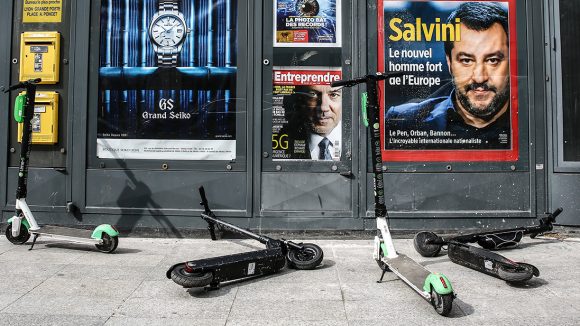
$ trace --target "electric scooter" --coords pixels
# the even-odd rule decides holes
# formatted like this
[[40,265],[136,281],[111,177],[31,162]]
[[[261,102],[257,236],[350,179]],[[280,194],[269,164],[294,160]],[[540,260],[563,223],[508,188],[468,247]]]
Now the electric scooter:
[[382,171],[382,165],[380,133],[380,118],[378,98],[378,82],[386,79],[395,75],[378,73],[350,80],[332,82],[331,87],[352,87],[362,83],[366,84],[367,93],[363,95],[363,111],[368,113],[369,119],[364,121],[365,126],[370,126],[369,130],[371,146],[372,167],[374,175],[373,181],[374,185],[374,204],[378,235],[374,238],[374,258],[383,271],[379,282],[381,282],[386,272],[390,270],[394,273],[423,298],[429,302],[440,315],[446,316],[450,313],[455,296],[452,285],[445,275],[431,272],[421,265],[405,255],[398,253],[395,249],[388,226],[387,220],[388,216],[385,203],[384,192],[384,181]]
[[35,113],[36,84],[40,82],[40,78],[26,81],[10,86],[4,93],[22,88],[27,91],[16,98],[14,110],[14,118],[19,123],[23,123],[22,139],[20,150],[20,158],[18,174],[18,182],[16,194],[15,215],[7,221],[6,236],[9,241],[14,244],[24,244],[29,240],[30,236],[34,236],[32,244],[28,250],[32,250],[36,241],[39,236],[44,236],[75,243],[94,244],[98,250],[108,253],[112,252],[117,248],[119,232],[112,226],[108,224],[99,225],[93,230],[87,230],[47,225],[39,226],[26,201],[29,159],[31,150],[32,130],[31,121]]
[[[525,234],[533,238],[542,233],[553,230],[553,224],[558,216],[563,210],[559,208],[552,213],[540,219],[538,225],[528,227],[524,227],[455,236],[447,240],[431,232],[425,231],[417,233],[414,238],[414,246],[418,253],[425,257],[433,257],[438,255],[443,246],[447,246],[447,253],[451,261],[456,263],[512,283],[524,282],[529,280],[534,276],[539,276],[540,272],[536,267],[530,264],[513,261],[497,253],[490,251],[505,248],[516,247]],[[471,246],[467,243],[478,243],[482,248]]]
[[297,243],[283,239],[274,239],[263,235],[259,235],[250,231],[218,219],[209,207],[204,188],[200,186],[201,205],[205,208],[201,216],[208,224],[208,228],[212,240],[217,240],[216,233],[216,227],[220,232],[226,230],[241,234],[258,241],[266,245],[266,249],[191,261],[175,264],[166,272],[166,276],[185,288],[202,287],[209,285],[209,289],[217,289],[221,283],[230,281],[276,273],[285,267],[287,262],[290,267],[301,270],[315,269],[323,261],[323,250],[318,246],[311,243]]

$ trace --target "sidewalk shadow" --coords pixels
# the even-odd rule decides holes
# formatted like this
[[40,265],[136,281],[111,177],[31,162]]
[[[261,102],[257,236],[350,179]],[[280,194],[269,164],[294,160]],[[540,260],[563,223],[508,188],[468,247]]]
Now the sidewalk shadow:
[[510,248],[515,250],[520,249],[527,248],[539,245],[551,244],[555,243],[559,243],[563,242],[561,240],[553,239],[536,239],[538,240],[534,240],[534,242],[521,243],[517,246],[514,248]]
[[[65,249],[78,251],[89,252],[95,252],[102,253],[95,245],[67,242],[61,242],[48,240],[44,241],[37,240],[33,251],[46,249],[53,248]],[[124,254],[139,253],[143,251],[139,249],[135,249],[123,248],[119,247],[112,253],[103,253],[106,254]],[[41,245],[44,244],[44,247],[37,247],[37,245]]]
[[550,283],[541,278],[534,278],[522,283],[514,283],[506,282],[509,286],[513,288],[524,289],[533,289],[541,287],[549,284]]
[[465,302],[460,299],[456,298],[453,302],[453,307],[449,315],[448,314],[448,318],[463,318],[473,314],[476,310],[471,305]]
[[[117,207],[121,207],[121,216],[116,225],[125,233],[131,233],[135,228],[140,220],[144,217],[146,213],[158,222],[162,229],[167,230],[174,238],[185,238],[179,231],[162,212],[162,207],[152,199],[152,192],[147,184],[137,179],[134,173],[128,169],[125,161],[121,159],[116,159],[120,166],[128,178],[122,191],[117,200]],[[133,207],[126,207],[127,203],[133,203]]]

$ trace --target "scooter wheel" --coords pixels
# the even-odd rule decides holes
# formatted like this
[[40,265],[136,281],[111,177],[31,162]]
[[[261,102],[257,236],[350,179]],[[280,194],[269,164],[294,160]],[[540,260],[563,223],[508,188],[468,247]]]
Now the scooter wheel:
[[112,237],[106,233],[102,233],[102,239],[103,243],[95,245],[97,249],[101,251],[101,252],[110,253],[114,251],[117,247],[118,245],[118,241],[119,241],[117,236]]
[[438,314],[444,316],[448,316],[452,309],[452,304],[454,297],[453,293],[447,294],[442,295],[438,293],[433,289],[431,291],[431,303]]
[[534,275],[539,277],[539,270],[532,265],[523,263],[517,263],[517,266],[500,265],[498,269],[498,276],[503,280],[509,283],[521,283],[530,280]]
[[424,257],[433,257],[437,255],[440,251],[442,246],[440,244],[436,244],[428,243],[428,241],[434,241],[440,239],[435,233],[426,231],[418,232],[414,237],[414,242],[413,242],[415,250]]
[[30,237],[30,234],[24,225],[21,225],[19,234],[15,238],[12,234],[12,223],[10,223],[7,227],[5,233],[6,236],[9,241],[14,244],[23,244],[27,242]]
[[322,249],[318,246],[314,244],[308,243],[302,244],[303,248],[302,250],[289,250],[287,257],[290,266],[296,269],[303,270],[307,270],[316,268],[323,260],[323,253]]
[[199,273],[190,273],[185,270],[185,264],[183,264],[174,268],[171,273],[171,279],[176,283],[186,288],[201,287],[208,285],[212,282],[213,278],[213,274],[211,272]]

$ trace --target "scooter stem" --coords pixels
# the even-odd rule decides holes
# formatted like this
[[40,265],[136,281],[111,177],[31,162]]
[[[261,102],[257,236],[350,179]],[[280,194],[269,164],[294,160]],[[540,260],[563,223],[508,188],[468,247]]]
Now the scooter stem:
[[258,241],[265,244],[273,239],[266,236],[262,236],[245,229],[236,226],[216,218],[205,213],[201,213],[201,217],[209,223],[216,224],[222,226],[231,230],[245,235],[248,237]]

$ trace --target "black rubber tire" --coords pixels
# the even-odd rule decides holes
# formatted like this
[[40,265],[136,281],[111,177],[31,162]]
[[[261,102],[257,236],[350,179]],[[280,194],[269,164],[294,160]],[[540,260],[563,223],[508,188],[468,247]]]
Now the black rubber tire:
[[423,231],[418,233],[414,236],[414,240],[413,242],[415,250],[423,257],[434,257],[438,255],[442,247],[440,244],[428,244],[427,241],[429,240],[433,241],[439,239],[439,238],[434,232]]
[[208,285],[212,282],[213,278],[213,274],[211,272],[201,273],[189,273],[185,271],[185,264],[175,267],[171,272],[171,279],[176,283],[184,287],[184,288],[203,287]]
[[431,293],[431,303],[437,313],[442,316],[448,316],[452,309],[454,297],[453,293],[443,295],[439,294],[434,290],[432,288]]
[[504,265],[500,265],[498,268],[498,277],[505,281],[509,283],[521,283],[529,280],[536,274],[540,275],[538,270],[532,265],[520,263],[519,262],[517,267],[508,266]]
[[323,250],[318,246],[314,244],[310,243],[305,243],[301,245],[305,248],[302,250],[296,250],[290,249],[287,255],[288,262],[290,267],[301,270],[310,270],[315,268],[322,262],[323,258]]
[[118,244],[118,237],[116,236],[111,237],[109,234],[103,232],[102,235],[103,244],[99,244],[95,245],[97,249],[103,252],[107,253],[111,253],[117,248]]
[[30,233],[29,233],[27,228],[23,225],[21,225],[19,235],[15,238],[12,234],[12,223],[10,223],[7,227],[5,233],[6,236],[9,241],[13,244],[23,244],[27,242],[30,237]]

